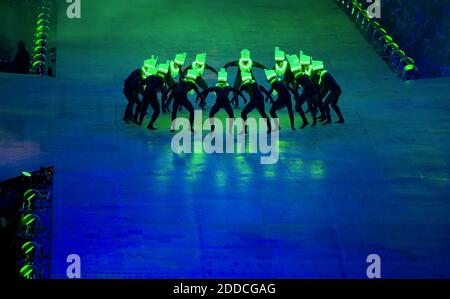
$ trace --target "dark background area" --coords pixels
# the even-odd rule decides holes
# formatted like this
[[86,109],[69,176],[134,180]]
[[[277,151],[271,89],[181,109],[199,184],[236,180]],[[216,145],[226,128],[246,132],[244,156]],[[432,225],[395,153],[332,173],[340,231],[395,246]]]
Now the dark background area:
[[[419,67],[422,77],[445,76],[450,75],[450,54],[449,50],[450,32],[449,18],[450,12],[450,0],[381,0],[381,24],[405,52],[414,59]],[[365,1],[360,1],[367,7],[371,5]]]
[[36,0],[0,0],[0,60],[5,60],[9,61],[13,60],[15,54],[18,41],[22,39],[25,43],[27,49],[31,55],[32,49],[33,36],[35,27],[37,4],[42,1]]

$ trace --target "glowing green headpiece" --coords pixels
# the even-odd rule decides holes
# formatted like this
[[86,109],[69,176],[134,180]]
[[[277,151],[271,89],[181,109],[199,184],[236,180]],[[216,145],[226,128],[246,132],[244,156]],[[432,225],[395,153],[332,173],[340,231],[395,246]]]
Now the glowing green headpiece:
[[169,65],[170,61],[165,61],[167,62],[163,64],[159,64],[158,67],[157,71],[158,75],[162,75],[163,77],[167,74],[169,69]]
[[275,70],[270,70],[266,69],[264,70],[265,72],[266,77],[268,81],[268,82],[272,84],[275,79],[276,81],[277,77]]
[[299,59],[297,55],[293,54],[295,55],[289,55],[287,56],[290,67],[293,74],[294,72],[294,74],[302,70],[302,67]]
[[242,71],[241,70],[241,75],[243,84],[251,83],[253,80],[252,74],[250,72]]
[[227,79],[228,75],[226,70],[223,68],[221,68],[218,74],[218,82],[221,83],[227,83]]
[[275,61],[284,61],[285,59],[285,52],[280,50],[279,47],[275,47]]
[[158,56],[156,56],[152,55],[151,58],[144,61],[144,68],[149,69],[147,70],[155,69],[157,64],[158,58]]
[[250,51],[247,49],[243,49],[241,52],[241,59],[244,60],[250,60]]
[[312,64],[312,71],[319,71],[324,69],[324,66],[323,61],[313,60],[311,66]]
[[174,61],[177,65],[181,66],[184,65],[187,55],[187,54],[185,51],[184,53],[178,54],[175,56],[175,60]]
[[144,64],[141,69],[142,71],[143,77],[146,78],[152,75],[156,74],[157,70],[157,66],[156,68],[158,57],[153,55],[152,54],[151,58],[144,61]]
[[311,64],[311,60],[312,60],[311,56],[306,55],[302,52],[304,51],[300,51],[300,64],[303,66],[307,66]]
[[207,55],[206,53],[200,53],[202,54],[198,54],[197,53],[196,58],[195,62],[198,64],[203,65],[206,63],[206,59]]
[[197,79],[198,75],[198,74],[197,70],[191,69],[189,69],[186,76],[186,80],[191,81],[195,81]]

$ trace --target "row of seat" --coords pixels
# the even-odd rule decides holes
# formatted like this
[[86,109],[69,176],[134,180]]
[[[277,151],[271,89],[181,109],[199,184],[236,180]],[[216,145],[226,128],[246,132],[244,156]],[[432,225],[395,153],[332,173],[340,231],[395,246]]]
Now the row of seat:
[[38,16],[34,35],[33,46],[33,54],[31,64],[31,71],[36,74],[43,75],[48,73],[48,65],[49,55],[48,42],[50,27],[50,20],[52,9],[51,11],[52,3],[48,0],[42,0],[42,4],[40,6],[38,10]]
[[377,20],[370,16],[368,10],[363,6],[362,1],[356,0],[336,0],[337,4],[342,7],[351,20],[353,20],[360,31],[369,41],[380,56],[389,63],[390,68],[400,76],[404,80],[410,80],[419,78],[419,70],[415,63],[414,59],[408,56],[399,46]]

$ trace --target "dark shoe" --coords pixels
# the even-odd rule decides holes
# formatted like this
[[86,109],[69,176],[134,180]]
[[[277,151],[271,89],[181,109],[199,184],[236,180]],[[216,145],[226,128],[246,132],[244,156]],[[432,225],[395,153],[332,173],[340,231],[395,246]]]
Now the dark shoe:
[[147,125],[147,129],[152,130],[156,130],[158,129],[153,126],[153,125],[149,125],[148,127]]
[[301,125],[300,129],[303,129],[309,125],[309,122],[304,122],[302,126]]
[[123,120],[125,122],[128,124],[132,123],[130,121],[130,120],[124,117]]
[[337,121],[334,123],[343,124],[346,122],[342,119]]

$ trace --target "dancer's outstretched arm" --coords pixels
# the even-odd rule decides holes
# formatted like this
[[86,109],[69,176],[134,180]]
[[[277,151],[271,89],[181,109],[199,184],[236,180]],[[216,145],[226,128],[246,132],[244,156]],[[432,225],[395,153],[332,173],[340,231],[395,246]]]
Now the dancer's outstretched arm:
[[218,71],[213,67],[207,64],[205,64],[205,69],[206,69],[216,74],[217,75],[218,75]]
[[238,61],[234,61],[230,62],[226,64],[225,64],[223,68],[226,69],[230,67],[237,67],[238,65]]
[[209,88],[208,88],[204,90],[199,94],[201,95],[198,95],[196,101],[200,100],[198,99],[202,97],[204,98],[202,99],[206,99],[209,93],[217,90],[216,89],[215,87],[211,87]]
[[268,69],[267,67],[260,63],[255,61],[253,61],[252,66],[253,67],[254,67],[262,69]]

